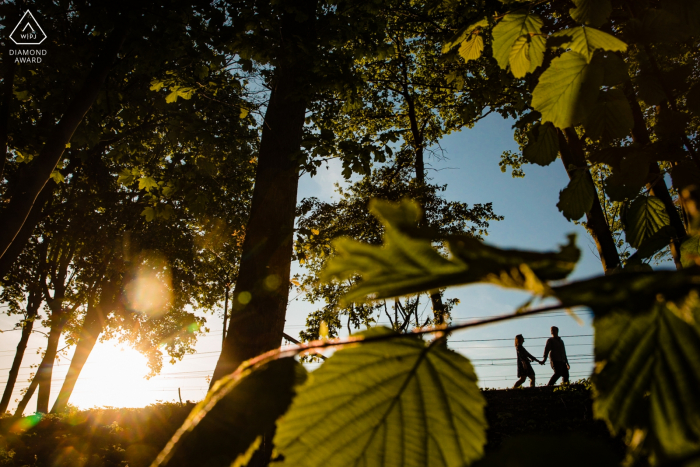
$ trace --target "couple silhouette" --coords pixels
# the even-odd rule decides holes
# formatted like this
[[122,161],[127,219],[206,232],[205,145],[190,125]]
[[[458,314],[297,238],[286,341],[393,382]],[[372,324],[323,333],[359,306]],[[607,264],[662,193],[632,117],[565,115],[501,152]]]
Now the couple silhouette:
[[555,371],[549,381],[548,386],[553,386],[561,376],[565,384],[569,382],[569,370],[570,368],[566,354],[564,342],[558,335],[559,329],[555,326],[551,326],[551,333],[552,337],[548,339],[544,351],[544,355],[541,361],[530,354],[523,346],[525,338],[520,334],[515,337],[515,344],[517,355],[518,380],[513,387],[514,389],[519,387],[525,382],[526,378],[530,378],[530,387],[534,387],[536,377],[530,362],[535,360],[542,365],[544,365],[549,355],[552,369]]

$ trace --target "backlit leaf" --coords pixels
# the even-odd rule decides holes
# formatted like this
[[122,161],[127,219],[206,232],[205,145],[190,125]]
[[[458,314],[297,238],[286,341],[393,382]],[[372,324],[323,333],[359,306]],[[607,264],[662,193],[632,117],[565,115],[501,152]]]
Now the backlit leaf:
[[359,273],[363,278],[345,297],[346,302],[363,300],[369,297],[373,299],[389,298],[454,285],[484,282],[541,292],[543,281],[563,279],[572,271],[581,253],[574,245],[574,238],[570,236],[568,244],[555,253],[537,253],[491,247],[470,236],[449,236],[444,238],[452,255],[449,259],[440,255],[433,246],[431,233],[416,229],[421,210],[415,202],[406,200],[399,205],[373,199],[369,209],[385,225],[384,246],[369,245],[349,239],[340,239],[333,242],[338,255],[329,261],[322,275],[322,280],[338,279],[342,281]]
[[523,10],[519,10],[508,14],[493,28],[493,54],[502,69],[508,69],[512,46],[518,38],[524,35],[535,34],[539,34],[543,23],[541,18],[537,15],[529,13]]
[[[464,41],[469,39],[469,37],[476,29],[481,28],[488,26],[488,21],[485,17],[461,29],[453,36],[447,41],[443,45],[442,49],[442,53],[447,53],[456,46],[462,44]],[[483,39],[482,42],[483,45]]]
[[593,106],[591,110],[583,121],[584,127],[588,136],[595,140],[600,139],[604,141],[609,141],[613,139],[623,138],[629,134],[634,124],[632,113],[628,102],[623,92],[618,89],[611,89],[600,93],[598,102]]
[[478,59],[481,55],[484,49],[484,44],[482,35],[476,35],[472,36],[470,40],[463,42],[459,49],[459,53],[465,61],[468,61]]
[[[426,343],[418,338],[405,338],[364,344],[336,351],[300,388],[288,412],[279,423],[274,442],[277,449],[284,457],[283,466],[305,467],[384,466],[426,467],[431,466],[462,467],[481,457],[486,439],[485,401],[476,383],[477,379],[472,366],[466,358],[440,345]],[[386,328],[374,328],[371,335],[390,335],[394,332]]]
[[542,35],[533,35],[531,39],[529,50],[530,69],[529,72],[534,72],[537,67],[541,66],[544,60],[544,53],[546,49],[546,37]]
[[671,302],[656,301],[651,311],[642,315],[632,310],[627,313],[616,312],[604,317],[598,317],[594,320],[596,371],[592,378],[595,390],[594,411],[596,417],[604,419],[613,433],[637,428],[649,429],[667,457],[682,457],[700,449],[700,351],[700,308],[697,293],[692,293],[678,305]]
[[510,68],[514,77],[521,78],[527,74],[531,67],[529,56],[529,50],[530,48],[529,35],[518,37],[512,46],[509,58]]
[[573,19],[579,23],[594,27],[599,27],[606,22],[612,11],[612,6],[610,0],[572,0],[576,7],[569,10],[569,12]]
[[148,191],[153,188],[157,188],[158,187],[158,183],[151,177],[143,176],[145,177],[142,177],[138,180],[139,184],[139,189],[144,189]]
[[533,127],[528,134],[528,143],[523,150],[523,157],[528,161],[543,166],[548,165],[557,158],[559,149],[559,142],[556,128],[549,122],[542,125],[538,124]]
[[288,408],[295,393],[295,385],[304,381],[306,372],[300,364],[290,357],[271,361],[258,368],[242,368],[218,381],[191,413],[154,462],[153,467],[197,466],[228,467],[241,457],[237,465],[244,465],[243,458],[251,455],[254,449],[249,449],[261,436],[271,433],[276,421]]
[[587,61],[591,61],[596,50],[600,50],[618,52],[625,52],[628,46],[622,41],[611,35],[591,27],[586,27],[582,26],[580,27],[566,29],[556,32],[550,36],[554,38],[561,37],[568,37],[570,39],[561,44],[560,47],[569,49],[585,57]]
[[637,198],[631,205],[627,214],[625,222],[625,229],[626,239],[629,244],[637,249],[643,242],[654,234],[663,227],[669,225],[670,220],[662,201],[656,197],[651,196]]
[[541,113],[543,122],[551,122],[558,128],[567,128],[577,123],[585,117],[597,100],[604,73],[602,66],[599,62],[588,63],[585,57],[575,52],[567,52],[553,60],[550,65],[540,77],[538,84],[533,93],[532,106]]
[[596,196],[595,188],[586,169],[577,169],[569,183],[560,193],[559,200],[557,207],[568,220],[578,220],[591,210]]

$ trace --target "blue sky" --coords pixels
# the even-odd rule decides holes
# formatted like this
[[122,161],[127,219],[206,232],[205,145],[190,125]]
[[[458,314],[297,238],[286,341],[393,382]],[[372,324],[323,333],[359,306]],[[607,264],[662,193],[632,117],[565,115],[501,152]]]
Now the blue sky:
[[[502,173],[498,165],[501,153],[506,150],[517,151],[510,122],[492,114],[470,129],[447,136],[441,143],[446,158],[439,160],[431,159],[429,176],[437,183],[449,185],[445,194],[448,199],[463,201],[470,204],[492,202],[495,212],[506,217],[503,221],[492,223],[486,241],[497,246],[545,251],[555,249],[565,241],[567,233],[576,232],[583,256],[572,277],[580,278],[601,274],[602,268],[595,252],[595,247],[584,228],[567,221],[556,208],[559,192],[569,180],[559,159],[548,167],[526,166],[526,178],[512,179],[509,173]],[[206,314],[210,333],[199,340],[196,354],[187,356],[175,365],[165,363],[162,374],[149,380],[143,379],[147,372],[146,359],[132,349],[109,342],[99,343],[91,355],[77,384],[72,402],[83,408],[95,406],[142,406],[160,400],[176,400],[178,387],[184,400],[200,400],[207,391],[206,375],[211,375],[221,346],[221,313]],[[483,387],[509,387],[517,379],[513,338],[518,333],[526,337],[525,347],[535,356],[541,357],[550,326],[557,325],[564,337],[571,363],[573,379],[588,375],[592,367],[592,330],[588,313],[581,313],[582,326],[563,311],[455,333],[449,346],[472,359]],[[447,295],[461,300],[453,312],[454,322],[461,322],[510,312],[528,298],[527,294],[484,285],[448,289]],[[328,200],[333,195],[335,182],[343,183],[340,166],[331,164],[327,170],[321,169],[316,177],[303,176],[298,199],[313,196]],[[18,397],[33,369],[28,367],[39,362],[38,348],[45,347],[45,337],[35,333],[30,341],[13,399]],[[315,307],[300,300],[290,302],[285,331],[296,337],[304,325],[307,313]],[[0,371],[7,375],[20,332],[0,333]],[[55,367],[52,388],[52,403],[67,371],[71,348]],[[534,365],[538,384],[546,384],[552,372],[549,366]],[[11,329],[15,323],[15,318],[0,315],[0,329]],[[36,407],[33,400],[28,407]]]

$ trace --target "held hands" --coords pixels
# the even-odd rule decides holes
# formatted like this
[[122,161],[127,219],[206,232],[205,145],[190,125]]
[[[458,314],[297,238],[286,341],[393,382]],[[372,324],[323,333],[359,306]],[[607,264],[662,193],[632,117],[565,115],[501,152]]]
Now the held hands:
[[542,360],[538,362],[541,364],[539,365],[543,365],[546,363],[544,362],[546,361]]

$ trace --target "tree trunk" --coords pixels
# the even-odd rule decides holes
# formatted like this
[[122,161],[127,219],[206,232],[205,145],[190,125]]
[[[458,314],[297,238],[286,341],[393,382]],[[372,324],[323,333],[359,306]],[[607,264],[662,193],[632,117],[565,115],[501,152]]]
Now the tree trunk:
[[[45,413],[49,413],[49,401],[52,377],[52,373],[55,359],[57,354],[58,345],[65,323],[61,312],[58,317],[57,323],[52,325],[49,334],[46,351],[35,377],[37,381],[39,389],[37,401],[37,412]],[[55,315],[56,314],[52,313],[52,322]]]
[[5,68],[3,80],[4,82],[2,100],[0,104],[0,183],[2,180],[7,157],[7,145],[10,107],[12,100],[16,64],[14,60],[9,59],[6,48],[5,59]]
[[[88,307],[84,321],[81,327],[79,339],[66,376],[56,400],[50,412],[55,413],[62,412],[67,406],[80,374],[94,347],[99,336],[105,328],[105,319],[106,313],[111,307],[105,305],[105,300],[112,288],[108,288],[102,291],[99,304],[88,303]],[[110,304],[115,303],[110,298]]]
[[[687,235],[685,226],[677,210],[664,179],[661,175],[661,171],[659,165],[656,161],[651,161],[648,172],[652,175],[656,175],[655,179],[646,185],[651,195],[660,199],[664,205],[670,218],[670,225],[675,229],[677,236],[671,240],[669,245],[673,259],[678,270],[682,267],[680,260],[680,245],[682,241]],[[634,125],[632,131],[632,137],[634,142],[645,146],[650,144],[651,142],[642,111],[637,100],[634,88],[629,81],[625,86],[624,90],[632,111]]]
[[22,333],[9,374],[7,383],[0,404],[0,414],[4,414],[9,406],[25,351],[33,328],[34,320],[37,316],[38,310],[42,302],[41,289],[37,286],[33,286],[30,290],[26,312],[26,318],[23,323]]
[[222,341],[222,348],[226,338],[228,312],[229,294],[230,286],[227,282],[225,290],[225,304],[223,320]]
[[[620,265],[619,254],[598,197],[597,192],[591,210],[586,213],[586,227],[596,245],[605,274],[609,273]],[[568,170],[571,165],[578,168],[584,168],[588,166],[578,136],[573,128],[568,128],[563,131],[558,130],[561,159],[570,177],[574,174]],[[587,176],[592,184],[593,182],[590,171],[586,169]]]
[[29,401],[32,397],[36,389],[38,382],[37,375],[35,375],[31,382],[29,387],[28,387],[26,392],[22,399],[19,403],[14,415],[15,419],[16,418],[22,417],[23,413],[27,406]]
[[105,49],[95,62],[83,86],[76,94],[69,104],[63,116],[36,159],[29,164],[10,199],[7,206],[0,215],[0,224],[4,226],[0,232],[0,258],[2,258],[25,223],[37,198],[50,178],[51,174],[61,159],[67,145],[70,141],[73,134],[94,102],[125,39],[128,31],[128,25],[125,19],[112,33],[105,45]]
[[306,7],[308,13],[305,18],[285,11],[280,31],[284,45],[280,51],[280,64],[276,67],[270,99],[264,119],[250,218],[247,225],[238,278],[235,284],[227,335],[210,384],[233,371],[244,361],[281,345],[288,300],[288,289],[293,248],[293,233],[299,173],[299,164],[294,159],[301,147],[306,105],[301,90],[308,82],[303,81],[311,66],[307,64],[307,52],[298,52],[294,45],[297,40],[308,45],[315,36],[314,30],[316,1],[308,1]]

